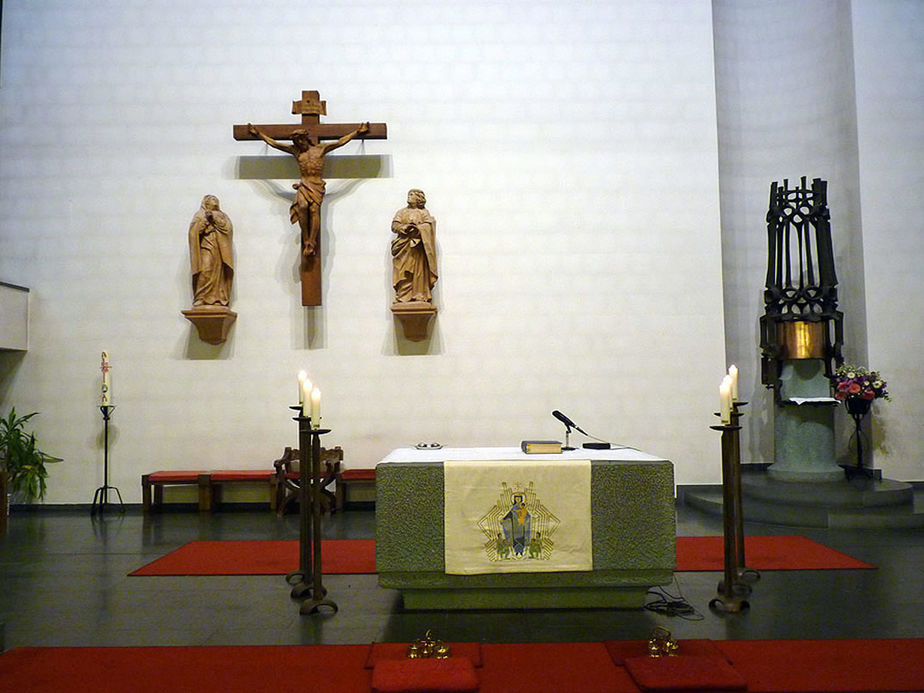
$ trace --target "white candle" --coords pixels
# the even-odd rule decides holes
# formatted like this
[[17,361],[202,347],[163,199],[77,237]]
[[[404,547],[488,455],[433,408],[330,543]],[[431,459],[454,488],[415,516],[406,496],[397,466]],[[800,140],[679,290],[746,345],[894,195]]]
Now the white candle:
[[101,357],[102,382],[101,401],[101,406],[111,406],[110,370],[111,368],[109,361],[109,356],[107,351],[103,351]]
[[733,402],[737,402],[739,400],[738,385],[738,369],[736,365],[732,364],[729,368],[728,371],[731,381],[730,394],[731,392],[731,398]]
[[298,386],[298,401],[299,405],[303,405],[304,395],[304,383],[308,378],[307,374],[303,369],[297,374]]
[[315,387],[311,392],[310,398],[311,400],[311,419],[313,428],[320,428],[320,408],[321,394],[319,389]]
[[313,386],[311,380],[307,378],[301,383],[300,402],[302,409],[302,416],[310,416],[310,399]]
[[727,425],[731,423],[731,388],[730,377],[726,375],[723,379],[719,389],[720,399],[720,417],[722,425]]

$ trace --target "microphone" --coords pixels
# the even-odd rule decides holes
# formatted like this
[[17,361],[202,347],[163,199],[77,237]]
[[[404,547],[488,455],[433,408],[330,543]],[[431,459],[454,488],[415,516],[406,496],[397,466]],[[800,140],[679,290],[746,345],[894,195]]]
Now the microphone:
[[585,435],[589,435],[578,426],[572,421],[568,417],[558,410],[553,410],[552,413],[553,417],[554,417],[566,425],[567,427],[576,429],[576,430]]

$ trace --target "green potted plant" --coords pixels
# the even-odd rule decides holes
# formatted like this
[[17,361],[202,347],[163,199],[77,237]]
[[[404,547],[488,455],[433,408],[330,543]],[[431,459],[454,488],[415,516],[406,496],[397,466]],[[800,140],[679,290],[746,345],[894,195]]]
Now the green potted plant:
[[25,425],[37,412],[18,417],[14,407],[6,419],[0,418],[0,466],[5,474],[9,487],[7,492],[20,495],[28,501],[43,499],[46,491],[46,480],[48,473],[45,464],[62,461],[45,453],[38,448],[34,434],[26,432]]

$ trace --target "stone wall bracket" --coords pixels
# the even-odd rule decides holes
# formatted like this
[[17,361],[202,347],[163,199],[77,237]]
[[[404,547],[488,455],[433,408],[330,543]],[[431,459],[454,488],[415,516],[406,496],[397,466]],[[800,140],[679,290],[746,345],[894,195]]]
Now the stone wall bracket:
[[437,308],[431,303],[423,301],[414,301],[412,302],[397,302],[392,304],[391,309],[394,316],[401,324],[405,337],[411,341],[422,341],[428,337],[430,323],[437,313]]
[[182,313],[196,328],[199,338],[206,343],[217,345],[225,342],[231,326],[236,321],[237,313],[225,306],[217,305],[205,305],[182,311]]

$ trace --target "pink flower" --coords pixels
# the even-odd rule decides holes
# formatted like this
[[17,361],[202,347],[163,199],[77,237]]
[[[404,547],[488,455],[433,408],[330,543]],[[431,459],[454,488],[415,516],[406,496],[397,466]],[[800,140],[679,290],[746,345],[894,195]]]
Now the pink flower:
[[849,394],[854,395],[855,395],[860,392],[861,388],[860,387],[857,383],[851,383],[849,386],[848,390]]
[[866,400],[871,400],[875,398],[876,396],[875,392],[872,390],[866,389],[862,394],[862,398]]

